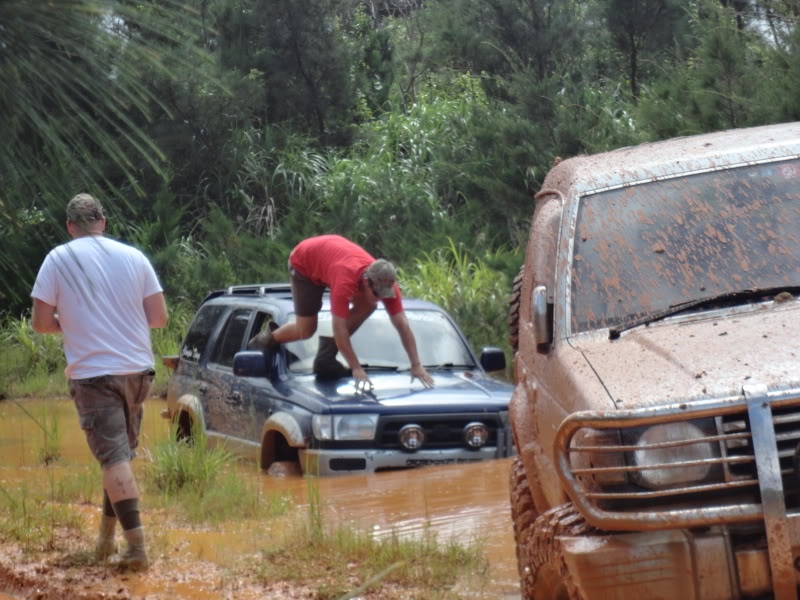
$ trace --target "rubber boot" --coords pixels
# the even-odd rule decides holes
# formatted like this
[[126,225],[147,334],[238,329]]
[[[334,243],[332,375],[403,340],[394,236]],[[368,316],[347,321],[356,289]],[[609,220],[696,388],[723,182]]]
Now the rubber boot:
[[95,550],[95,559],[98,561],[104,561],[117,552],[117,548],[114,537],[117,520],[117,517],[110,517],[106,515],[102,515],[100,525],[100,530]]
[[329,379],[337,379],[352,376],[352,370],[346,367],[336,360],[336,356],[338,352],[338,348],[333,337],[320,336],[318,351],[313,363],[313,371],[318,377]]
[[120,558],[117,564],[119,568],[130,571],[143,571],[149,569],[149,562],[146,551],[144,540],[144,535],[142,526],[123,532],[128,545],[126,551]]
[[247,347],[248,350],[254,350],[271,351],[280,344],[273,338],[271,329],[266,329],[266,330],[258,334],[249,340]]

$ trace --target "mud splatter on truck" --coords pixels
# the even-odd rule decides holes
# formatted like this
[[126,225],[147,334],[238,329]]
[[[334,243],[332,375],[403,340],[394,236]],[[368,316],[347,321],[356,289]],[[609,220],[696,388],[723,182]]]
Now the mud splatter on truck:
[[723,599],[772,595],[780,599],[797,598],[800,539],[800,286],[800,122],[687,137],[563,161],[552,168],[538,194],[524,267],[514,286],[509,321],[517,382],[509,411],[518,454],[511,473],[511,504],[524,599],[578,598],[642,598]]

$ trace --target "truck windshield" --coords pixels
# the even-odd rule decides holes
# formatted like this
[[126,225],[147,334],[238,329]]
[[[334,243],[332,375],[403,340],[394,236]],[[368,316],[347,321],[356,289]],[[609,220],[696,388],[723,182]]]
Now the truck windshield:
[[573,332],[621,326],[660,313],[672,306],[698,299],[750,290],[800,286],[800,159],[699,174],[646,183],[585,196],[579,202],[571,272],[571,324]]
[[[445,364],[474,366],[474,361],[467,347],[451,321],[441,312],[430,310],[406,310],[405,312],[414,335],[420,359],[424,365]],[[382,310],[376,310],[361,326],[352,338],[354,350],[361,363],[375,369],[400,370],[410,370],[410,363],[399,337],[386,312]],[[332,336],[331,315],[329,311],[321,311],[318,316],[318,329],[314,336],[306,340],[288,343],[289,369],[294,372],[311,372],[314,358],[317,352],[319,335]],[[295,320],[293,314],[289,320]],[[345,362],[340,354],[340,361]]]

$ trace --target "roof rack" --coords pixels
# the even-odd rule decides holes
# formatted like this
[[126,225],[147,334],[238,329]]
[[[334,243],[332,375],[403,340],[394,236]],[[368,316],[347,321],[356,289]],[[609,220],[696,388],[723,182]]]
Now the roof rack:
[[201,303],[201,305],[212,299],[225,295],[234,295],[257,296],[261,297],[275,293],[291,293],[291,285],[287,283],[271,283],[269,284],[254,284],[230,286],[228,288],[215,290],[207,294]]
[[273,293],[284,293],[291,292],[291,286],[287,283],[272,283],[268,284],[254,284],[230,286],[224,291],[228,295],[247,295],[264,296]]

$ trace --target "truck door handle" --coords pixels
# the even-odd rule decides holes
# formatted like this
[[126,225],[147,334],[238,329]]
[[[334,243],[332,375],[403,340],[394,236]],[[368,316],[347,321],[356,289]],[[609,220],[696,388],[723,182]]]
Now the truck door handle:
[[240,403],[242,399],[241,392],[239,391],[232,391],[228,396],[229,399],[235,403]]
[[200,394],[204,394],[206,393],[208,389],[208,385],[204,383],[200,383],[198,387],[198,390]]

